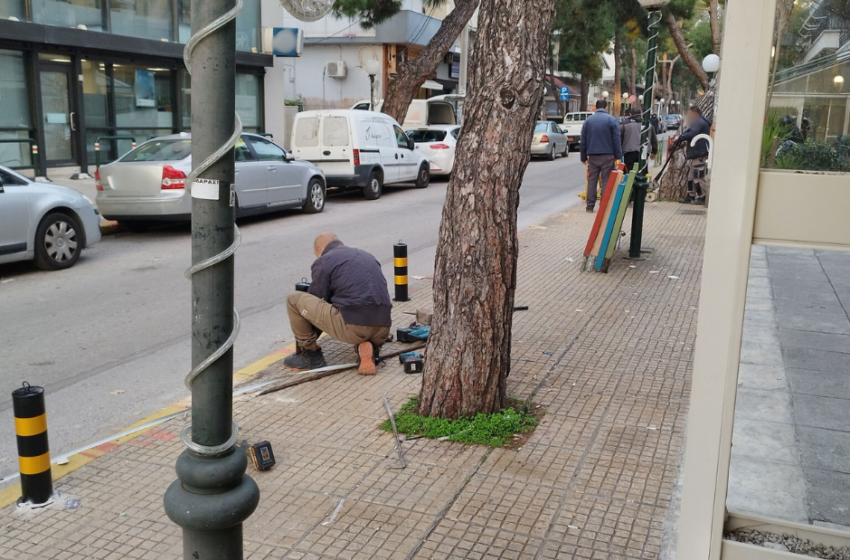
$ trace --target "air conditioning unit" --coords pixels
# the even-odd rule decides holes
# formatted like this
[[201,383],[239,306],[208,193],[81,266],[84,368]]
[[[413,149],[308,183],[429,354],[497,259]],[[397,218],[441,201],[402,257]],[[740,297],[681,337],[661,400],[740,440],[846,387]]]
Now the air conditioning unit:
[[347,71],[346,67],[345,62],[341,61],[330,61],[326,63],[326,76],[334,78],[342,78],[346,77]]

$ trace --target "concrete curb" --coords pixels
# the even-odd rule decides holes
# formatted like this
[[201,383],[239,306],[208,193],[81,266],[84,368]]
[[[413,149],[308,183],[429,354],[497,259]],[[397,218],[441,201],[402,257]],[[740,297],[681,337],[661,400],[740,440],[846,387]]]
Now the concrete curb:
[[[182,400],[155,413],[118,432],[120,434],[140,425],[139,430],[98,445],[94,445],[72,455],[56,455],[61,458],[68,459],[60,465],[51,460],[51,469],[53,482],[77,470],[112,450],[144,433],[157,428],[142,427],[160,418],[184,411],[190,410],[192,397],[188,396]],[[281,360],[296,350],[294,342],[235,372],[233,376],[233,383],[234,387],[251,379],[268,367]],[[0,509],[16,502],[21,495],[20,483],[15,483],[0,491]],[[115,225],[117,222],[108,222]]]

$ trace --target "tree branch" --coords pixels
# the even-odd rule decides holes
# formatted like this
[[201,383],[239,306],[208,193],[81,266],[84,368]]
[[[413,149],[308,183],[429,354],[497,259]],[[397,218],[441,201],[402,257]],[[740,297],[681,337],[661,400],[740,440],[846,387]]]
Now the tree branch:
[[677,20],[674,15],[668,14],[665,19],[665,23],[678,51],[685,63],[700,83],[704,91],[707,91],[709,86],[709,80],[700,63],[689,49]]

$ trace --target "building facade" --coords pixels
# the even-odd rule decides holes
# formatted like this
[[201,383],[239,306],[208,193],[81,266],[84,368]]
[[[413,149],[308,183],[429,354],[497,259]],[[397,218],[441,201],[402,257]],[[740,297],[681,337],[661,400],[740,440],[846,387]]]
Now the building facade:
[[[190,0],[0,0],[0,164],[22,168],[37,166],[40,175],[49,167],[77,166],[84,172],[95,163],[95,142],[101,138],[101,160],[108,161],[129,150],[132,137],[137,143],[159,135],[190,130],[191,121],[191,86],[182,60],[183,48],[191,33]],[[274,63],[271,56],[262,54],[260,0],[247,0],[237,20],[237,64],[236,105],[246,130],[264,132],[264,73]],[[37,162],[31,155],[31,142],[38,148]],[[127,138],[118,141],[102,140],[112,135]]]

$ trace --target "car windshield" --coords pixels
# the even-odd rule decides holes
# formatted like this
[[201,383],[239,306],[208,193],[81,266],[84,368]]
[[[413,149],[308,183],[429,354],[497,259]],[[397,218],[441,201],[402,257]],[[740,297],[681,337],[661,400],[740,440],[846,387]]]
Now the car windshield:
[[174,161],[181,160],[191,155],[191,141],[188,139],[175,139],[173,140],[154,140],[143,144],[134,150],[125,155],[120,161],[125,162],[170,161]]
[[407,133],[410,138],[416,143],[436,142],[443,141],[446,137],[447,133],[443,130],[414,130]]
[[538,122],[535,127],[534,132],[537,133],[546,132],[548,129],[548,123],[544,122]]

